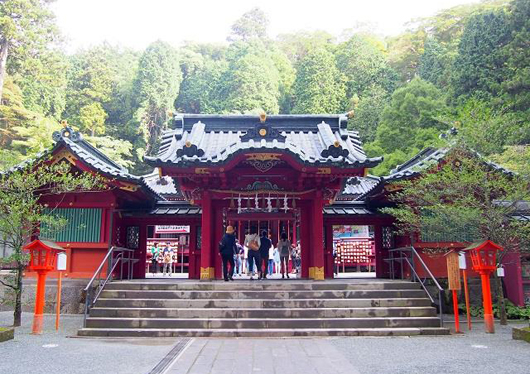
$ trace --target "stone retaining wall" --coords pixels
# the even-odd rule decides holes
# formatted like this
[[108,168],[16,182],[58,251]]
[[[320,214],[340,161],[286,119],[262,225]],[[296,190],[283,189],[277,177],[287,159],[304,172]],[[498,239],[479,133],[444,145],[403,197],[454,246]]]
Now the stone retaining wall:
[[[63,278],[62,283],[61,308],[61,313],[76,314],[84,312],[84,301],[83,290],[88,282],[86,279],[67,279]],[[36,289],[36,279],[24,279],[22,298],[22,310],[26,312],[34,312]],[[52,278],[46,280],[46,294],[45,298],[46,302],[44,312],[47,313],[54,313],[56,308],[57,280]],[[0,284],[0,311],[6,311],[13,310],[13,294],[10,289]],[[0,274],[0,278],[3,279],[8,275],[4,274]]]

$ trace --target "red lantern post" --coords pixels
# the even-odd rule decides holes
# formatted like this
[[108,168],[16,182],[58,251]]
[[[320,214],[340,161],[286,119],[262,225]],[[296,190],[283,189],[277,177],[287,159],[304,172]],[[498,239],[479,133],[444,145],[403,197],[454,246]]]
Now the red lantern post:
[[30,262],[28,268],[33,271],[37,272],[38,277],[35,304],[35,310],[32,331],[33,334],[41,334],[43,325],[43,314],[45,302],[45,283],[48,272],[54,270],[58,252],[64,251],[64,249],[53,242],[45,240],[36,240],[24,247],[24,249],[30,252]]
[[470,251],[473,270],[479,273],[481,277],[484,312],[485,330],[489,333],[494,333],[494,324],[492,307],[491,292],[489,276],[496,268],[496,253],[503,250],[501,247],[489,240],[482,243],[475,243],[465,249]]

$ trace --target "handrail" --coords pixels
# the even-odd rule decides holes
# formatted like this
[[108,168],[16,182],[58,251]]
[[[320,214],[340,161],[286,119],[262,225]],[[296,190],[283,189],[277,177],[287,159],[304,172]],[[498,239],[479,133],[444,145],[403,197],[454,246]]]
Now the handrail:
[[[438,304],[440,323],[440,327],[443,327],[443,303],[444,290],[439,283],[421,257],[414,247],[410,246],[411,247],[405,247],[393,249],[390,250],[391,257],[385,260],[391,264],[391,276],[393,280],[395,275],[394,270],[394,261],[399,261],[400,265],[401,277],[403,280],[403,260],[408,265],[412,272],[412,282],[417,281],[424,290],[433,304],[436,304],[433,297],[425,284],[426,278],[422,281],[416,270],[415,259],[420,263],[423,269],[432,280],[438,291]],[[399,252],[399,257],[394,258],[393,253],[395,252]],[[406,255],[410,251],[410,257]]]
[[[132,261],[131,254],[135,251],[124,248],[112,246],[108,251],[104,258],[85,288],[85,305],[83,325],[86,327],[86,320],[90,310],[96,302],[107,284],[113,277],[114,272],[119,264],[121,264],[121,268],[119,274],[119,279],[123,279],[123,265],[125,261],[128,265],[127,269],[128,273],[127,275],[130,279],[132,270]],[[106,277],[103,279],[101,274],[106,264],[108,264]],[[93,298],[94,287],[94,283],[98,281],[95,292],[95,296]],[[128,255],[126,259],[124,256],[124,252],[128,251]],[[117,256],[113,257],[114,252],[119,252]]]

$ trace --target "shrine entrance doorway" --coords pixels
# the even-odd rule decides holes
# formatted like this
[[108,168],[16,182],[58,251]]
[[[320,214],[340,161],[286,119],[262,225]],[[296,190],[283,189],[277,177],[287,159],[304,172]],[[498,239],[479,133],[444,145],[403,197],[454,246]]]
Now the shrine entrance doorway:
[[341,224],[339,225],[332,225],[334,269],[333,267],[334,278],[344,279],[345,278],[376,278],[376,266],[375,225],[353,225]]
[[[299,210],[295,210],[283,213],[279,212],[273,213],[263,212],[241,213],[227,213],[227,223],[236,229],[236,236],[240,244],[244,247],[246,234],[256,234],[261,235],[266,230],[273,246],[269,256],[268,277],[272,279],[280,278],[280,272],[279,255],[274,256],[274,249],[277,248],[282,233],[285,233],[292,245],[291,253],[292,255],[289,261],[288,271],[291,276],[301,277],[303,264],[302,259],[302,251],[300,243],[300,221],[299,223],[300,214]],[[248,248],[243,248],[243,252],[240,256],[241,268],[237,268],[238,272],[243,274],[238,277],[244,278],[248,272],[248,262],[246,262]]]

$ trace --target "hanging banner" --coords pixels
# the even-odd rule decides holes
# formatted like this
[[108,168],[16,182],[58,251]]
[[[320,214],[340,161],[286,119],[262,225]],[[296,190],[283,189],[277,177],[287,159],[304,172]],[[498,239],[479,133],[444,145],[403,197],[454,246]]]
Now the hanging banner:
[[369,226],[365,225],[333,225],[333,238],[370,238]]
[[155,234],[171,233],[175,233],[186,234],[190,233],[190,226],[180,225],[159,225],[155,226]]

